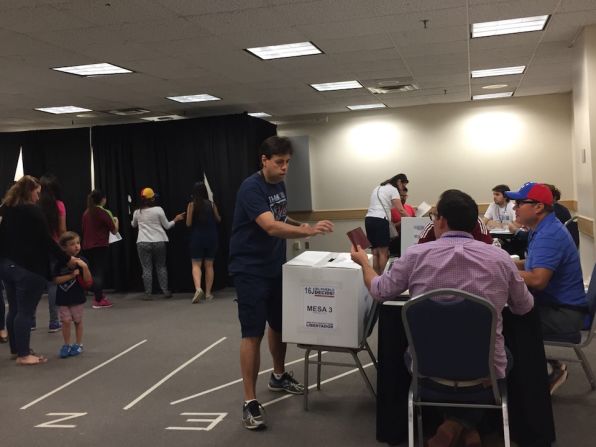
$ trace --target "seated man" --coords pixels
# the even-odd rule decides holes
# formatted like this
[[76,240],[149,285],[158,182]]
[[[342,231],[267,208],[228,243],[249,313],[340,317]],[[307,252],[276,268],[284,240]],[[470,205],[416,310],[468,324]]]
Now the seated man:
[[495,228],[508,228],[509,224],[514,223],[515,219],[515,213],[513,209],[513,204],[509,202],[511,200],[504,195],[505,192],[510,190],[509,186],[502,184],[496,186],[492,189],[493,197],[493,202],[488,207],[483,219],[488,228],[492,229]]
[[[565,225],[572,217],[570,211],[563,205],[559,202],[561,198],[561,193],[556,186],[550,184],[546,184],[552,192],[553,196],[553,205],[554,213],[561,223]],[[579,231],[577,222],[570,222],[566,227],[572,237],[577,248],[579,249]]]
[[[587,306],[580,260],[578,251],[570,234],[553,212],[553,196],[551,190],[544,184],[530,182],[525,184],[516,192],[506,192],[507,196],[515,201],[515,209],[517,220],[529,229],[528,255],[524,261],[516,261],[522,277],[533,295],[540,314],[543,334],[546,339],[550,336],[567,337],[577,336],[582,328]],[[567,379],[566,365],[560,362],[549,362],[553,370],[550,376],[551,394]]]
[[[486,226],[483,222],[480,217],[479,217],[475,226],[471,233],[473,238],[478,241],[484,242],[488,244],[492,244],[493,240]],[[437,239],[434,230],[434,226],[432,221],[425,227],[420,234],[418,242],[419,244],[434,241]],[[432,219],[432,212],[431,217]]]
[[[478,214],[477,205],[469,195],[458,190],[448,190],[441,195],[435,212],[431,216],[437,241],[415,245],[409,248],[403,256],[395,261],[389,271],[380,276],[370,267],[366,253],[359,247],[352,249],[352,260],[362,266],[364,281],[374,299],[382,301],[392,299],[408,288],[412,297],[439,288],[455,288],[483,297],[492,303],[497,311],[497,319],[494,359],[497,378],[504,378],[506,374],[507,360],[502,333],[502,309],[507,303],[514,314],[524,314],[533,308],[533,299],[509,255],[504,251],[494,246],[474,240],[471,233],[477,224]],[[448,417],[428,443],[429,447],[449,446],[454,444],[463,432],[465,446],[481,445],[479,435],[475,428],[481,417],[476,411],[450,409]]]

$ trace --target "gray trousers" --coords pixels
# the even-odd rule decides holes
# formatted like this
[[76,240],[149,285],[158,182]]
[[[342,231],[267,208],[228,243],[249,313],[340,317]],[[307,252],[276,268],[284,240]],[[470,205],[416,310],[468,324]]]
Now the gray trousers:
[[161,289],[165,294],[168,290],[168,275],[166,265],[166,242],[139,242],[137,245],[137,249],[142,269],[142,276],[145,293],[150,294],[152,293],[153,276],[153,266],[155,265],[158,281]]
[[539,310],[543,335],[547,336],[553,334],[553,335],[568,334],[580,331],[583,327],[583,323],[585,316],[585,314],[579,311],[566,308],[556,308],[538,304],[536,307]]

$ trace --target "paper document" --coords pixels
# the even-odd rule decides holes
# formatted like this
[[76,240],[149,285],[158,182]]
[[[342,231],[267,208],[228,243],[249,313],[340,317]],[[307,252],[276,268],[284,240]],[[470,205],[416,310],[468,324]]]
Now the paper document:
[[416,209],[416,216],[414,217],[422,217],[426,216],[431,209],[433,207],[424,201],[420,203]]
[[122,240],[122,236],[121,235],[118,231],[116,234],[109,233],[109,243],[111,244],[118,241]]

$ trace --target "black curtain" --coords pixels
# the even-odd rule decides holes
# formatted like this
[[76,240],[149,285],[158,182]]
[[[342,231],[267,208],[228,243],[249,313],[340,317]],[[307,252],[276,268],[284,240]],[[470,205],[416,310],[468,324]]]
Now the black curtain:
[[[123,241],[113,244],[111,251],[111,283],[108,277],[108,284],[119,290],[141,290],[141,274],[136,252],[136,231],[130,227],[130,222],[141,188],[152,187],[159,195],[159,202],[169,219],[186,209],[192,186],[206,175],[222,217],[222,223],[219,227],[219,248],[215,263],[215,289],[227,285],[228,248],[236,193],[241,182],[258,168],[258,147],[265,138],[276,133],[275,125],[243,114],[237,115],[157,123],[94,127],[92,133],[96,186],[106,192],[109,209],[120,218]],[[182,222],[168,232],[168,269],[171,288],[175,291],[193,291],[188,243],[189,232]]]
[[20,133],[0,133],[0,201],[13,182],[19,155],[21,143]]
[[81,233],[81,218],[86,205],[86,197],[90,190],[91,182],[89,128],[79,128],[77,129],[65,129],[23,132],[21,136],[23,156],[23,165],[24,173],[38,177],[48,173],[56,174],[62,191],[62,198],[66,207],[67,229]]
[[258,156],[260,143],[268,137],[276,134],[276,126],[266,121],[243,114],[223,118],[218,117],[206,118],[201,121],[208,131],[197,133],[201,160],[205,170],[205,174],[213,193],[213,197],[222,217],[222,222],[219,228],[219,246],[214,265],[215,270],[216,286],[221,287],[232,285],[228,277],[228,265],[229,247],[236,195],[240,185],[244,179],[259,169],[260,165]]

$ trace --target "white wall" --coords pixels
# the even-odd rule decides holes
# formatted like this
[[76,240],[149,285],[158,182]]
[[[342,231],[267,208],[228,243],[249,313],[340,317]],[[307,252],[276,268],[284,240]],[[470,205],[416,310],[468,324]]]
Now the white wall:
[[572,106],[570,93],[451,104],[430,105],[377,111],[340,113],[329,115],[327,121],[307,118],[279,125],[279,135],[306,135],[310,136],[311,176],[314,210],[367,208],[371,191],[378,183],[400,172],[406,172],[409,178],[410,202],[416,204],[423,200],[434,203],[441,192],[449,188],[459,188],[469,193],[479,202],[491,202],[491,188],[498,183],[507,183],[514,190],[526,181],[533,180],[554,183],[562,190],[564,198],[574,199],[572,144]]

